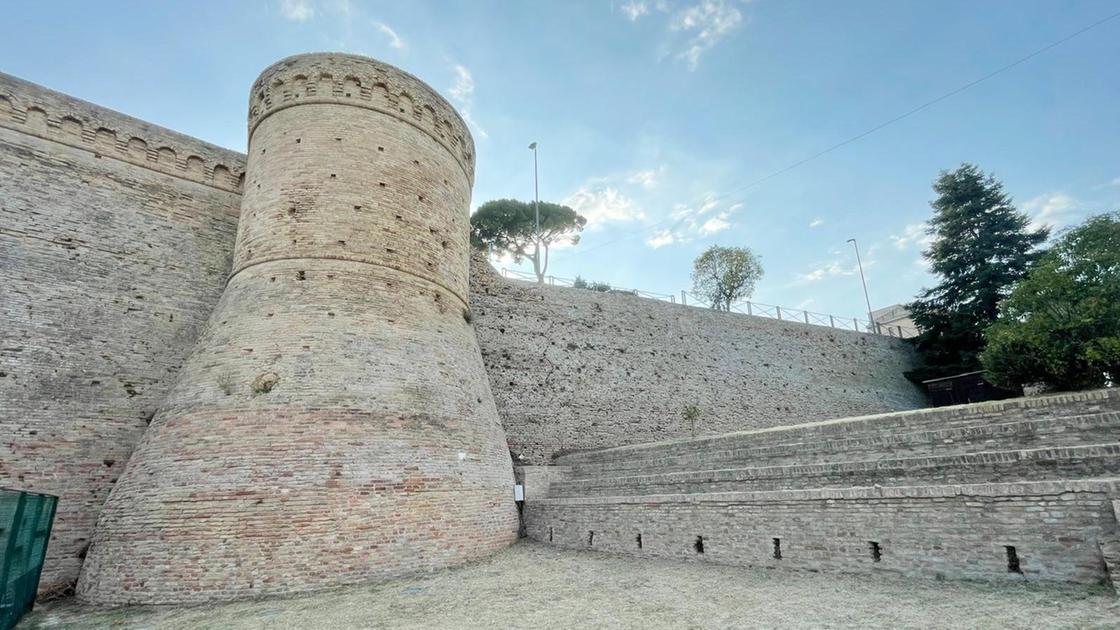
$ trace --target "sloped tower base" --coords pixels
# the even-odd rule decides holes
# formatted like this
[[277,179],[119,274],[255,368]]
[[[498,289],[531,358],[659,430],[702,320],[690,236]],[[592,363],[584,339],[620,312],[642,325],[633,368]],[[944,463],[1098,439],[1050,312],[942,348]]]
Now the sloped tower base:
[[292,57],[269,68],[256,83],[251,100],[249,158],[234,267],[223,297],[172,393],[144,436],[104,509],[77,588],[82,599],[102,604],[198,602],[297,592],[427,571],[480,558],[514,541],[518,522],[512,498],[512,468],[467,307],[468,210],[474,154],[464,125],[448,104],[416,78],[369,59],[333,54]]

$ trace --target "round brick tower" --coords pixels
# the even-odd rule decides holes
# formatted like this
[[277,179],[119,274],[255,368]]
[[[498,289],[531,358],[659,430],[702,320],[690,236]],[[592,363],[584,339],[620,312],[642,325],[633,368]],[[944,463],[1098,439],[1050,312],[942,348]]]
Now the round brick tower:
[[79,582],[79,597],[95,603],[183,603],[305,591],[372,579],[412,574],[477,559],[513,542],[517,534],[511,462],[484,369],[467,304],[469,205],[473,176],[473,145],[464,123],[447,102],[416,77],[371,59],[341,54],[311,54],[288,58],[266,69],[254,84],[250,100],[248,160],[234,262],[225,292],[171,393],[142,439],[105,506]]

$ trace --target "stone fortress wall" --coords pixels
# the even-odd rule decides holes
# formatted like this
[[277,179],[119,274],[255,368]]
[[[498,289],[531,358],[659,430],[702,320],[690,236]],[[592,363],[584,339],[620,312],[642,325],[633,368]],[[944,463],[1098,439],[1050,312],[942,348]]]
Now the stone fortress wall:
[[547,466],[555,455],[574,451],[793,424],[806,421],[918,408],[926,404],[924,393],[902,376],[913,360],[911,347],[900,339],[679,305],[622,294],[538,285],[499,277],[479,254],[472,265],[472,308],[491,383],[516,462]]
[[564,547],[742,565],[858,573],[884,572],[921,577],[988,580],[1019,579],[1091,584],[1115,582],[1120,574],[1120,480],[1120,389],[878,415],[702,438],[670,441],[567,455],[547,470],[523,469],[527,487],[525,517],[529,536],[537,540]]
[[0,323],[0,486],[50,493],[60,497],[41,588],[54,592],[74,583],[91,539],[97,514],[137,442],[163,400],[220,295],[230,264],[240,202],[239,186],[244,156],[43,88],[0,73]]
[[[306,440],[290,443],[286,456],[312,458],[325,447],[314,442],[321,427],[352,428],[368,399],[353,393],[379,369],[387,340],[413,335],[418,362],[399,368],[406,375],[430,358],[430,372],[455,381],[450,386],[405,388],[385,397],[385,406],[433,411],[400,420],[444,452],[465,429],[437,418],[449,409],[486,416],[487,395],[459,400],[445,393],[480,389],[467,319],[471,319],[511,450],[530,462],[545,463],[557,452],[798,422],[800,408],[819,418],[921,406],[921,395],[898,375],[910,362],[909,349],[889,339],[666,305],[624,296],[504,283],[483,264],[466,290],[466,202],[474,167],[471,141],[455,111],[410,74],[365,71],[360,63],[328,68],[283,62],[273,67],[252,89],[250,119],[259,174],[246,176],[246,157],[0,73],[0,270],[4,284],[0,313],[5,332],[0,361],[0,485],[61,496],[41,590],[54,593],[74,583],[90,549],[96,517],[149,424],[160,418],[144,446],[156,456],[135,464],[121,492],[180,511],[194,505],[216,531],[229,531],[227,515],[273,500],[212,487],[174,504],[167,488],[141,479],[160,476],[159,454],[194,457],[195,472],[228,483],[245,468],[223,468],[238,440],[279,440],[258,422],[251,433],[228,432],[229,418],[294,417],[309,411],[306,397],[335,395],[304,418]],[[359,493],[392,487],[422,490],[441,474],[354,479],[353,464],[387,458],[380,436],[364,451],[351,451],[340,468],[317,471],[295,481]],[[167,574],[151,581],[132,573],[132,583],[104,584],[105,601],[133,601],[142,590],[173,584]],[[261,333],[295,321],[312,322],[306,341],[274,340]],[[194,599],[279,589],[233,579]],[[187,415],[197,418],[197,434],[178,433],[191,447],[166,451],[167,438]],[[502,540],[509,515],[500,506],[482,527]],[[239,302],[280,304],[253,321]],[[444,550],[416,560],[416,567],[431,566],[463,550]],[[252,198],[233,261],[244,187]],[[432,458],[451,471],[477,455],[461,448],[452,462]],[[108,511],[106,532],[120,526],[127,501]],[[343,580],[370,576],[359,555]],[[132,522],[165,523],[169,515],[155,509]],[[402,332],[420,312],[431,327]],[[265,532],[275,513],[239,535]],[[436,339],[448,340],[446,350],[424,356]],[[377,267],[376,273],[353,275],[354,263]],[[387,176],[363,170],[393,161]],[[331,159],[307,160],[312,144]],[[682,415],[688,405],[699,410],[694,424]],[[303,501],[307,523],[321,515]],[[303,165],[290,180],[283,164]],[[97,567],[121,567],[104,554]],[[308,585],[322,577],[293,574]],[[206,326],[216,307],[223,316]]]

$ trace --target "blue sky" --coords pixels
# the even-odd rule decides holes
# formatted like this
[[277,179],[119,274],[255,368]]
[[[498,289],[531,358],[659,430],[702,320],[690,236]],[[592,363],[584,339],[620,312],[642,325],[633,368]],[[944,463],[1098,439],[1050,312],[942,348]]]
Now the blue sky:
[[571,204],[592,220],[580,245],[554,253],[551,272],[666,293],[688,289],[691,261],[710,244],[751,246],[767,268],[754,300],[852,317],[865,311],[848,238],[860,239],[873,307],[905,301],[932,281],[919,257],[934,177],[966,160],[996,174],[1019,206],[1041,222],[1064,226],[1086,215],[1120,208],[1120,18],[1114,19],[999,75],[844,147],[754,185],[749,185],[1120,11],[1117,1],[1000,0],[970,1],[683,0],[491,1],[256,0],[236,2],[26,2],[7,5],[5,37],[0,38],[0,70],[227,147],[243,151],[248,87],[262,68],[288,54],[333,49],[374,56],[413,72],[447,96],[471,123],[479,158],[473,203],[500,197],[532,198],[532,165],[528,142],[540,142],[541,198]]

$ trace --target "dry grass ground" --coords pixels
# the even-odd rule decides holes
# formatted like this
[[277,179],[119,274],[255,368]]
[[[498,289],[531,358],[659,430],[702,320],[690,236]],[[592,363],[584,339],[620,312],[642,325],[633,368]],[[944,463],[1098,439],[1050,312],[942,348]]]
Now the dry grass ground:
[[18,627],[23,630],[50,628],[287,629],[395,628],[639,628],[643,630],[707,628],[1120,628],[1120,602],[1104,589],[1058,588],[1026,583],[981,584],[908,580],[887,575],[863,577],[739,568],[704,563],[645,560],[591,552],[566,551],[531,543],[521,543],[484,562],[419,578],[296,597],[187,608],[141,608],[97,610],[65,602],[39,608]]

